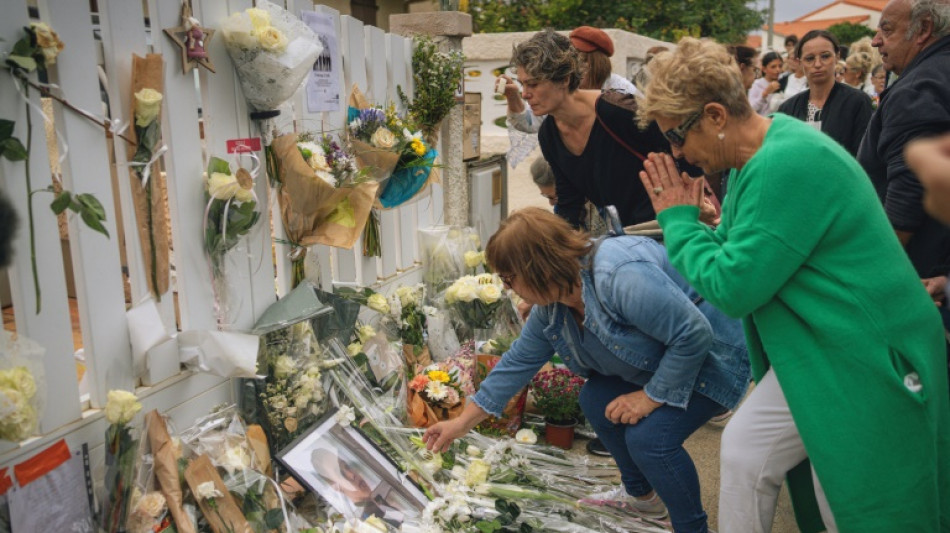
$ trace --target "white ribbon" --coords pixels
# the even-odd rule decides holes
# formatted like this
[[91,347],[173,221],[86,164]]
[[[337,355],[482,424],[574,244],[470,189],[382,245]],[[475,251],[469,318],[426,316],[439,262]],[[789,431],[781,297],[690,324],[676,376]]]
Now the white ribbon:
[[157,150],[153,152],[152,156],[149,161],[145,163],[135,162],[129,162],[127,163],[129,167],[140,167],[144,166],[144,169],[142,173],[142,185],[143,189],[146,187],[149,180],[152,165],[158,161],[158,160],[168,149],[167,145],[162,144]]
[[[45,113],[41,106],[34,104],[23,91],[18,79],[16,76],[11,76],[17,91],[21,98],[42,117],[45,123],[49,123],[53,125],[57,144],[60,148],[60,153],[58,161],[61,168],[68,153],[68,146],[65,142],[61,133],[53,121]],[[58,86],[54,84],[45,84],[37,82],[38,85],[48,90],[55,89],[62,92]]]

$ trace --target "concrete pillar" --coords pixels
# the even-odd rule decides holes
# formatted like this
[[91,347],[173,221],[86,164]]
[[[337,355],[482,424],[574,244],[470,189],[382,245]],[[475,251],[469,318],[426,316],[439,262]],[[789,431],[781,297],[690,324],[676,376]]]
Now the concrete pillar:
[[[470,225],[470,189],[465,165],[463,161],[463,105],[457,104],[443,122],[441,131],[440,154],[444,201],[444,220],[446,224],[466,226]],[[472,35],[472,17],[466,13],[453,11],[438,11],[422,13],[396,14],[390,16],[390,32],[407,37],[418,35],[431,36],[443,51],[462,50],[462,39]]]

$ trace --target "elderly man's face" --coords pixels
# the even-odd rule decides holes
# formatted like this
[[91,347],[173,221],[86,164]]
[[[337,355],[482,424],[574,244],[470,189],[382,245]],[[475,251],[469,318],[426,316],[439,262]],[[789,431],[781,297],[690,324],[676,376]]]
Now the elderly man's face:
[[872,41],[872,46],[877,47],[880,51],[885,69],[900,74],[924,47],[930,36],[912,35],[908,40],[907,33],[910,26],[911,4],[909,0],[891,0],[885,7],[882,13],[877,32]]

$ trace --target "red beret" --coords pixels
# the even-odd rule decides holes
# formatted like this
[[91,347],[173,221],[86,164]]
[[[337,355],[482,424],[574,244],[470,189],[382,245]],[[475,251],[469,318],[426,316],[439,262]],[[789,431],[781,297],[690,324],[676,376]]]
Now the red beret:
[[608,35],[602,30],[588,26],[580,26],[572,31],[569,36],[572,44],[577,50],[587,53],[599,50],[606,54],[609,58],[614,52],[614,46],[612,41]]

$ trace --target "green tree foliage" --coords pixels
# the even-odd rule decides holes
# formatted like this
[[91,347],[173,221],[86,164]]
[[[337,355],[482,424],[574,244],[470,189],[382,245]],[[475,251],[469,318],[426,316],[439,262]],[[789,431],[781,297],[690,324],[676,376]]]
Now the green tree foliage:
[[874,30],[864,25],[847,22],[842,22],[829,27],[827,31],[834,35],[842,45],[848,45],[866,36],[872,37],[876,34]]
[[710,37],[725,43],[744,42],[749,32],[760,28],[764,20],[764,13],[749,7],[745,0],[677,0],[624,2],[615,0],[471,0],[469,6],[476,32],[535,31],[549,27],[564,31],[583,25],[605,28],[617,28],[668,41],[674,42],[685,36]]

